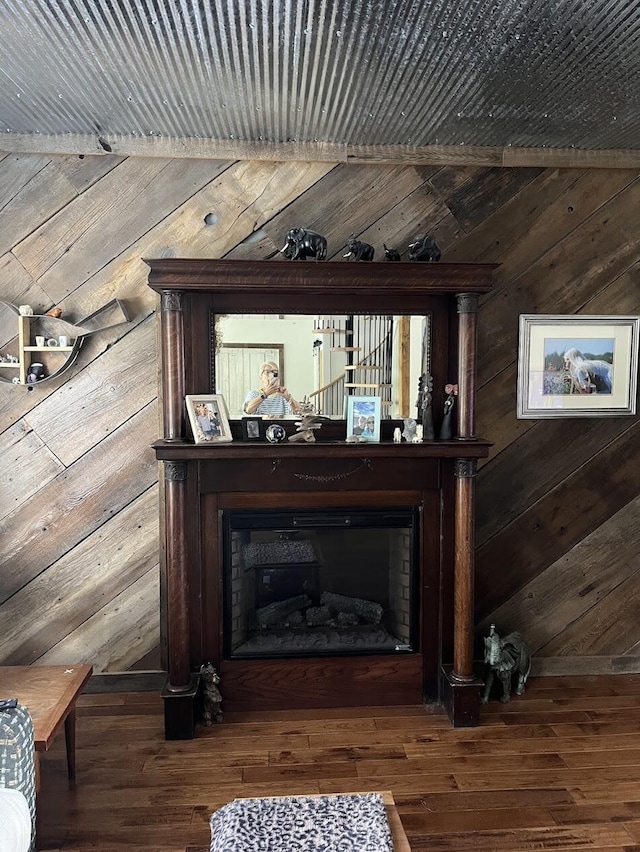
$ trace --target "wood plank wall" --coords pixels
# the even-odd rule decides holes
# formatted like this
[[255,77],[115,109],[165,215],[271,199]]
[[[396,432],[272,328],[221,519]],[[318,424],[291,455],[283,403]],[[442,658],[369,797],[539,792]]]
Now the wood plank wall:
[[157,468],[149,446],[159,433],[156,387],[155,297],[147,287],[143,257],[171,256],[264,258],[282,244],[287,228],[301,223],[325,233],[335,260],[352,232],[373,243],[381,257],[383,241],[404,250],[412,237],[425,230],[435,235],[446,261],[499,261],[496,290],[482,302],[479,338],[479,433],[496,443],[478,476],[477,609],[480,634],[494,620],[502,631],[518,627],[530,641],[539,672],[640,671],[640,623],[634,603],[640,591],[640,449],[638,417],[519,422],[515,417],[517,333],[519,313],[640,313],[640,171],[626,170],[391,166],[0,154],[0,299],[43,311],[60,304],[66,316],[77,321],[115,296],[125,301],[133,320],[125,326],[92,336],[68,376],[31,389],[0,385],[0,451],[2,459],[0,521],[0,664],[91,661],[100,672],[160,668]]

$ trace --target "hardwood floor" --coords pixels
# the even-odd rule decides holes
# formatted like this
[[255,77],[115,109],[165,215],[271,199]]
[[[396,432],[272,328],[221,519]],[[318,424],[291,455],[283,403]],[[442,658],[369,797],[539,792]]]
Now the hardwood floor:
[[77,787],[68,791],[63,736],[43,758],[38,811],[39,849],[156,852],[182,852],[208,848],[210,812],[236,797],[380,790],[392,790],[412,851],[520,852],[539,849],[640,852],[640,675],[621,676],[532,678],[525,695],[505,705],[493,701],[482,710],[480,727],[454,730],[445,717],[414,707],[228,714],[223,725],[205,729],[195,741],[164,742],[161,698],[151,693],[87,695],[79,699],[77,726]]

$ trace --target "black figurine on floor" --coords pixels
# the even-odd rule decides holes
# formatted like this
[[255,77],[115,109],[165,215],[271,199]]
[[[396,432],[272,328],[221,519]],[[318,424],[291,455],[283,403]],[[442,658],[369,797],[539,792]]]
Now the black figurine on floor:
[[201,666],[200,671],[203,693],[203,713],[202,718],[206,726],[210,726],[214,721],[220,724],[223,720],[223,715],[221,709],[222,697],[219,689],[220,677],[213,665],[210,662]]
[[396,249],[387,247],[386,244],[383,244],[385,255],[385,261],[397,262],[401,261],[401,255]]
[[441,256],[441,252],[433,237],[424,234],[417,237],[409,246],[409,251],[408,256],[410,261],[429,262],[436,262],[440,260]]
[[485,685],[481,699],[483,704],[488,702],[492,685],[496,674],[502,685],[502,691],[501,702],[506,703],[510,701],[512,678],[517,677],[515,692],[518,696],[524,694],[526,684],[531,668],[531,655],[527,643],[519,632],[514,631],[502,638],[496,632],[495,625],[491,623],[489,636],[484,638],[485,653],[484,658],[487,671]]
[[447,384],[445,387],[445,392],[447,395],[444,405],[444,414],[439,433],[439,440],[451,440],[455,432],[455,402],[458,391],[458,384]]

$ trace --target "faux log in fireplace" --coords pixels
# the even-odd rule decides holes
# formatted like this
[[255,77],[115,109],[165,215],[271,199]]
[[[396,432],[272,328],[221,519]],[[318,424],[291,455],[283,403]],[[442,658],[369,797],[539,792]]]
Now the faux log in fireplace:
[[[444,705],[454,725],[475,725],[478,718],[480,685],[473,668],[474,481],[478,458],[488,455],[489,444],[475,436],[474,414],[477,296],[491,289],[493,264],[320,263],[150,259],[149,285],[161,295],[163,438],[153,446],[164,467],[164,535],[163,612],[167,641],[168,677],[164,692],[166,737],[171,739],[193,737],[198,704],[200,664],[211,660],[220,673],[224,707],[229,710],[427,703]],[[242,443],[241,422],[232,420],[233,443],[194,444],[185,415],[185,395],[225,392],[216,380],[216,316],[238,314],[335,314],[428,318],[428,368],[434,379],[433,411],[443,411],[445,383],[458,381],[458,434],[451,440],[394,443],[393,432],[403,422],[385,417],[379,443],[346,443],[346,422],[328,421],[312,443]],[[295,423],[282,421],[290,435]]]

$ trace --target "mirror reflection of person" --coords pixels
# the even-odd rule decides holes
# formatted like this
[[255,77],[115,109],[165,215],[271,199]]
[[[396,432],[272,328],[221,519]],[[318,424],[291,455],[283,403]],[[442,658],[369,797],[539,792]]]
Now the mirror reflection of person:
[[299,404],[288,391],[286,387],[280,386],[279,367],[273,362],[264,362],[260,369],[260,390],[250,390],[246,395],[243,406],[244,413],[248,415],[264,415],[274,417],[296,414],[299,410]]

